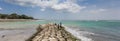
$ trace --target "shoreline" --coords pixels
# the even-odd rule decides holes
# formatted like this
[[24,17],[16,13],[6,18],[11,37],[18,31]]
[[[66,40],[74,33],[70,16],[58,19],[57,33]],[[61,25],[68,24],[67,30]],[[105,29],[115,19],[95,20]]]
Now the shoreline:
[[[35,36],[33,35],[37,32],[36,27],[38,30],[37,26],[38,28],[37,24],[35,27],[30,27],[29,29],[29,26],[24,28],[23,27],[21,28],[15,28],[1,29],[0,27],[0,40],[3,41],[16,41],[14,40],[21,41],[26,41],[24,40],[31,38],[29,37]],[[65,31],[65,29],[61,32],[65,33],[64,32],[69,33],[68,36],[69,34],[71,38],[72,39],[74,40],[79,39],[75,37],[71,34],[69,32]],[[45,25],[47,24],[43,24],[41,25]],[[65,38],[60,38],[63,39]],[[61,29],[63,29],[62,27]],[[57,30],[56,29],[56,31],[57,31]]]
[[20,22],[31,21],[36,21],[36,19],[0,19],[0,22]]
[[[26,39],[30,39],[30,37],[33,37],[36,33],[38,31],[36,30],[39,25],[36,25],[31,27],[30,25],[27,25],[27,26],[23,26],[21,28],[7,28],[7,29],[6,28],[0,28],[0,33],[1,31],[6,33],[7,30],[8,34],[11,32],[11,33],[13,33],[14,35],[16,35],[16,33],[13,33],[15,30],[16,32],[21,33],[22,29],[24,33],[28,33],[26,31],[28,31],[29,32],[30,31],[31,32],[31,30],[37,31],[36,32],[32,32],[30,36],[27,36],[27,38],[26,39],[20,39],[25,41]],[[72,36],[76,37],[77,39],[80,39],[81,41],[86,41],[87,40],[87,41],[90,41],[90,39],[84,36],[81,35],[79,36],[79,35],[76,35],[76,33],[79,34],[80,34],[73,30],[71,30],[71,28],[69,28],[66,26],[62,25],[62,27],[64,27],[64,30],[66,30],[68,33],[71,33]],[[24,37],[24,35],[26,35],[26,34],[20,34],[17,36],[22,35],[22,36],[19,37]],[[41,25],[45,26],[46,24],[41,24]],[[74,32],[76,32],[75,34]],[[28,29],[31,29],[31,30]],[[8,36],[10,36],[8,35]],[[3,37],[1,36],[1,37]],[[20,41],[18,40],[18,41]],[[23,28],[24,27],[24,28]],[[74,32],[73,32],[74,31]],[[29,34],[28,34],[29,35]],[[7,36],[6,36],[7,37]],[[11,36],[12,37],[12,36]],[[14,36],[13,36],[14,37]],[[11,39],[10,39],[11,40]],[[14,39],[13,40],[14,40]]]
[[[62,26],[65,27],[65,30],[72,34],[74,36],[78,38],[79,39],[81,39],[81,41],[95,41],[93,39],[88,37],[84,35],[84,33],[90,35],[94,35],[94,33],[85,31],[79,31],[73,28],[71,28],[71,26],[68,27],[64,25]],[[78,27],[77,29],[79,29]]]
[[[26,30],[31,31],[27,29],[29,29],[33,30],[32,28],[36,28],[34,29],[35,31],[38,26],[39,25],[35,25],[31,27],[30,25],[34,25],[32,24],[28,25],[23,25],[25,26],[20,25],[23,27],[19,28],[7,28],[9,29],[4,28],[0,28],[0,31],[4,31],[2,30],[6,31],[7,30],[11,32],[14,30],[17,30],[18,32],[22,30]],[[72,33],[74,32],[69,31],[67,27],[67,26],[62,25],[62,27],[64,27],[67,32],[70,33],[71,33],[71,35],[76,37],[78,40],[78,38],[82,40],[80,41],[86,41],[84,40],[86,38],[87,40],[87,37],[84,37],[83,36],[80,38],[74,34]],[[47,25],[45,24],[40,24],[43,25]],[[32,36],[34,35],[29,36],[28,38]],[[32,33],[33,34],[36,32]],[[20,26],[19,24],[18,26]],[[13,25],[12,27],[14,27]],[[70,27],[69,29],[71,29]],[[83,39],[81,38],[85,38]],[[5,25],[5,27],[6,27],[6,26]],[[16,27],[16,26],[15,25],[15,27]],[[26,28],[23,28],[24,27]],[[23,36],[24,36],[24,35],[23,34]],[[25,40],[26,40],[26,39],[25,38]]]
[[[75,23],[71,23],[72,21],[70,21],[69,20],[70,23],[68,24],[67,22],[67,25],[65,21],[63,24],[65,25],[61,25],[66,28],[66,31],[67,29],[70,33],[74,33],[72,34],[78,37],[81,37],[79,38],[83,41],[84,40],[85,41],[86,40],[87,41],[87,39],[92,39],[94,41],[115,41],[120,40],[119,37],[119,33],[117,31],[119,31],[117,28],[118,26],[119,28],[120,26],[115,24],[120,24],[116,22],[115,23],[113,26],[108,26],[106,27],[111,27],[109,28],[108,28],[104,27],[104,26],[105,25],[98,24],[93,22],[97,22],[95,21],[92,22],[93,23],[98,25],[85,26],[88,24],[83,24],[83,22],[82,25],[78,25],[81,24],[81,22],[82,22],[84,21],[80,21],[80,23],[79,22],[77,24],[76,21],[74,21],[72,22],[76,22]],[[0,29],[1,29],[3,30],[0,30],[0,33],[4,34],[4,30],[6,34],[6,31],[11,31],[9,32],[8,33],[8,34],[11,33],[15,35],[13,30],[14,30],[14,27],[19,33],[19,31],[24,29],[25,31],[26,29],[23,28],[27,28],[36,27],[37,28],[39,24],[42,24],[40,25],[45,24],[47,23],[36,23],[39,22],[47,22],[45,21],[35,21],[35,23],[34,24],[27,22],[21,22],[23,23],[19,22],[21,23],[17,22],[18,23],[14,22],[0,22]],[[107,25],[111,25],[112,23],[108,21],[107,24]],[[114,27],[116,28],[113,29],[117,29],[116,30],[116,32],[114,32],[114,30],[110,28],[112,28]],[[98,28],[103,26],[104,28]],[[104,30],[105,32],[106,33],[102,33]],[[34,29],[32,29],[31,30],[27,30],[30,31]],[[113,31],[109,31],[109,30],[113,30]],[[89,21],[90,23],[91,23],[91,21]],[[100,22],[100,23],[104,23],[102,22]],[[36,26],[31,26],[34,25]],[[6,28],[4,29],[1,28]],[[13,29],[9,29],[10,28],[11,28]],[[107,29],[103,29],[105,28],[106,28]],[[37,26],[35,25],[37,24]],[[117,27],[116,27],[114,26],[117,26]],[[102,30],[102,32],[100,31]],[[99,23],[99,20],[98,22]],[[95,26],[97,27],[94,27]],[[19,29],[16,29],[17,28]],[[110,33],[111,32],[113,33]],[[24,37],[24,34],[23,35]],[[76,35],[77,34],[79,35]],[[112,35],[114,36],[111,36]]]

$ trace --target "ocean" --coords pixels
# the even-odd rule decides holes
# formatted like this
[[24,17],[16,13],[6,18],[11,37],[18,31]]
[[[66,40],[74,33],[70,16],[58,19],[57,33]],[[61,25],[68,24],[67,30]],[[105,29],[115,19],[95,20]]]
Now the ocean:
[[[17,28],[21,28],[21,26],[26,25],[36,25],[40,24],[53,23],[57,23],[61,22],[63,25],[64,27],[65,25],[66,30],[70,32],[72,34],[78,38],[79,38],[83,41],[120,41],[120,21],[116,20],[112,21],[114,20],[101,20],[97,21],[91,20],[87,21],[85,20],[81,21],[75,20],[77,21],[71,21],[65,20],[63,21],[38,21],[24,22],[3,22],[5,23],[0,22],[0,27],[1,25],[3,29],[4,26],[4,28],[8,28],[11,27],[12,28],[13,26],[13,29],[16,25]],[[34,26],[29,26],[32,27]]]
[[[83,41],[120,41],[120,21],[110,21],[106,20],[108,21],[100,20],[102,21],[66,21],[62,23],[69,27],[71,27],[71,33],[75,33],[76,31],[76,34],[74,34],[78,36],[82,39],[83,37]],[[70,30],[69,29],[69,31],[70,31]],[[72,32],[73,31],[75,32]],[[82,37],[81,38],[81,36],[82,36]]]

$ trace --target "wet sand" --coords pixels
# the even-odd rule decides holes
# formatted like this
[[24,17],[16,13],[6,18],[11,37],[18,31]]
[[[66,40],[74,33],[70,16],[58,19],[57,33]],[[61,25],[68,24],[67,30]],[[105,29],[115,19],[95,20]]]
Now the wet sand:
[[39,26],[36,24],[27,24],[23,23],[9,22],[0,22],[0,41],[24,41],[33,35],[36,31],[36,28]]
[[29,38],[29,37],[33,35],[33,33],[37,32],[36,31],[35,28],[23,28],[25,29],[21,28],[23,29],[5,29],[7,30],[3,29],[5,30],[0,30],[0,41],[24,41]]

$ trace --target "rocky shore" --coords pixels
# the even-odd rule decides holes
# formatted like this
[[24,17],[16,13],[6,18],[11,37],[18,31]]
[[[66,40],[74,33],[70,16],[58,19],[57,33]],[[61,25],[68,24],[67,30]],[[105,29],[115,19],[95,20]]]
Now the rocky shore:
[[41,25],[37,28],[37,32],[31,37],[27,40],[25,41],[80,41],[80,39],[78,39],[75,37],[70,33],[66,31],[64,27],[59,24],[43,24],[45,25]]

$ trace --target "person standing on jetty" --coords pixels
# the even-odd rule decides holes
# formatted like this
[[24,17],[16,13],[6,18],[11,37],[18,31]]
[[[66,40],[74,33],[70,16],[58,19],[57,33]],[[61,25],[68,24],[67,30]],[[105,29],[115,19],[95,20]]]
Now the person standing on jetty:
[[58,29],[60,29],[61,26],[62,28],[62,23],[61,21],[58,25]]
[[60,28],[62,26],[62,22],[60,22]]

